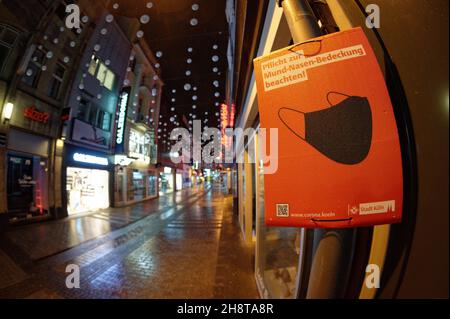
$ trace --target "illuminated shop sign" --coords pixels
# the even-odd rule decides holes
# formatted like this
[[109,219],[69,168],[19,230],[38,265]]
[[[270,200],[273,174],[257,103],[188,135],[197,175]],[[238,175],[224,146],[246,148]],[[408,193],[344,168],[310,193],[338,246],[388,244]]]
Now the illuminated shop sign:
[[81,153],[75,153],[73,156],[73,160],[77,162],[90,164],[94,164],[98,165],[107,166],[109,165],[108,158],[104,157],[95,156]]
[[135,160],[127,157],[128,156],[122,155],[115,155],[114,158],[114,164],[116,165],[127,166],[131,164],[131,163]]
[[224,104],[222,104],[221,107],[221,127],[222,141],[222,145],[227,145],[228,141],[228,138],[225,133],[225,130],[228,126],[229,122],[229,118],[228,105]]
[[117,127],[116,136],[116,152],[118,151],[123,152],[123,146],[125,129],[127,113],[127,109],[129,97],[129,93],[128,90],[124,89],[124,91],[120,94],[119,101],[119,111]]
[[229,123],[229,127],[234,127],[235,121],[235,106],[236,105],[232,104],[231,107]]
[[120,96],[119,111],[119,116],[118,121],[117,132],[116,143],[118,144],[122,144],[123,142],[124,133],[126,117],[128,98],[129,94],[127,92],[123,92]]
[[35,106],[31,106],[33,107],[29,107],[24,110],[24,117],[25,117],[33,121],[43,123],[47,123],[50,117],[49,113],[45,112],[39,112]]
[[233,103],[230,108],[228,105],[222,103],[221,108],[221,118],[220,116],[221,123],[222,145],[227,146],[225,147],[230,147],[232,140],[231,134],[232,136],[233,129],[235,122],[235,106]]

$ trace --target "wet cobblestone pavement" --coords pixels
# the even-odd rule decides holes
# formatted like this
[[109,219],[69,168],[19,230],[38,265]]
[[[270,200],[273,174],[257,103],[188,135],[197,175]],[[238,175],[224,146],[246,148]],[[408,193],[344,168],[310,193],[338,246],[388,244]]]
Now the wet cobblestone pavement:
[[[232,210],[232,198],[216,189],[200,189],[180,192],[163,196],[157,199],[125,208],[108,210],[53,222],[17,227],[0,237],[0,298],[220,298],[258,298],[255,281],[253,276],[252,251],[242,240],[238,224]],[[80,265],[80,289],[68,289],[65,283],[67,275],[64,270],[68,264]]]

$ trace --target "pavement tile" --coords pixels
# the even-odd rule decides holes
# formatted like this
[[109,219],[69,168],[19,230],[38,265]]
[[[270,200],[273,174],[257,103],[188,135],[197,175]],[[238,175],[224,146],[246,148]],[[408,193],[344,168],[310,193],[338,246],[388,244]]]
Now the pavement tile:
[[[150,202],[125,208],[111,210],[45,224],[20,228],[7,234],[9,240],[28,256],[31,264],[26,273],[15,264],[14,259],[0,252],[0,263],[8,267],[10,279],[0,276],[0,297],[47,299],[72,298],[183,298],[258,298],[252,267],[253,247],[248,247],[243,243],[238,225],[232,211],[231,198],[216,190],[201,192],[186,191]],[[75,264],[80,266],[80,289],[68,289],[65,285],[66,274],[65,269],[67,264]],[[3,281],[9,289],[1,289]]]

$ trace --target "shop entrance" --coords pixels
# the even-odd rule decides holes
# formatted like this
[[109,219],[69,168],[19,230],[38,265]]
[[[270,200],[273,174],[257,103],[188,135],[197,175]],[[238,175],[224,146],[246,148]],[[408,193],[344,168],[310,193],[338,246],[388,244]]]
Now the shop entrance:
[[47,164],[45,159],[41,159],[41,157],[29,155],[22,155],[14,153],[10,153],[7,157],[7,200],[8,210],[12,215],[14,219],[29,218],[48,214],[46,194],[47,180]]
[[109,195],[109,174],[107,170],[88,169],[69,167],[67,169],[67,178],[66,185],[68,202],[67,209],[69,215],[85,212],[108,208],[110,206]]

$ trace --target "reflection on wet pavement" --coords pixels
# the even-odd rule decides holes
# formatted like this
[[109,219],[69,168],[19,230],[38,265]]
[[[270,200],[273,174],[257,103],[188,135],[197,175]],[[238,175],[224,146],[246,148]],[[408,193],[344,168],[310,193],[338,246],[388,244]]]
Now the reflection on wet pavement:
[[88,217],[83,217],[75,219],[69,220],[57,224],[49,223],[31,227],[27,227],[7,233],[8,239],[18,246],[34,260],[48,256],[74,246],[108,232],[112,229],[111,224],[107,221],[103,221]]
[[[0,265],[10,258],[9,269],[15,268],[15,278],[3,278],[0,274],[0,297],[27,298],[258,298],[252,267],[252,247],[247,247],[242,239],[236,219],[232,212],[232,199],[218,190],[200,189],[180,192],[126,208],[116,208],[59,221],[17,228],[3,236],[1,248],[8,254],[0,254]],[[67,264],[76,264],[80,266],[81,289],[67,289],[65,285],[66,274],[65,269]]]

